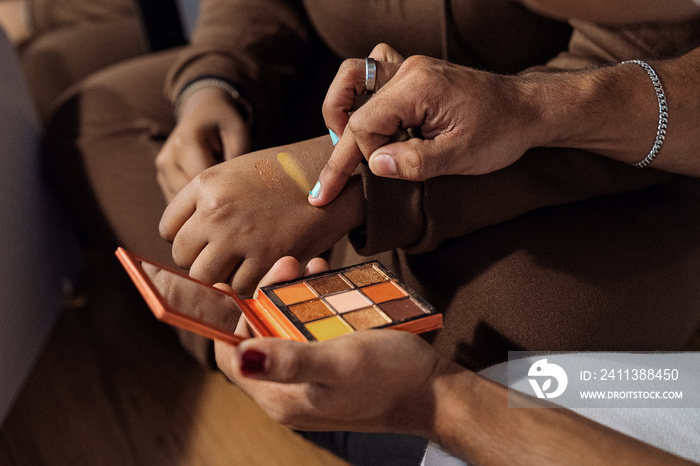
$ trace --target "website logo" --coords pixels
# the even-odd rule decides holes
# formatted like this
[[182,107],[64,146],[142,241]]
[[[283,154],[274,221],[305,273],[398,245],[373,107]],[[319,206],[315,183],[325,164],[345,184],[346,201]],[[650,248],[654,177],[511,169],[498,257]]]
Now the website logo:
[[[556,364],[551,363],[547,363],[547,359],[542,359],[535,362],[530,368],[528,372],[528,377],[537,377],[528,379],[535,393],[538,398],[555,398],[563,394],[567,387],[568,383],[568,378],[566,373],[563,368]],[[552,387],[552,379],[556,380],[556,386],[554,390],[550,390]],[[543,383],[540,385],[537,379],[541,379]]]

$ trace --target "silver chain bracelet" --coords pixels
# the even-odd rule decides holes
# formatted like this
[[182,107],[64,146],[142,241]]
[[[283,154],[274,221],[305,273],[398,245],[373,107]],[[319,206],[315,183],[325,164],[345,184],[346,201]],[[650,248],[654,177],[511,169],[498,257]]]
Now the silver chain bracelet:
[[665,139],[668,123],[668,108],[666,96],[658,75],[652,67],[647,63],[641,60],[627,60],[620,64],[626,64],[630,63],[638,65],[643,68],[650,77],[656,93],[659,109],[659,119],[656,137],[653,147],[647,156],[639,162],[632,164],[638,168],[644,168],[650,165],[659,153]]

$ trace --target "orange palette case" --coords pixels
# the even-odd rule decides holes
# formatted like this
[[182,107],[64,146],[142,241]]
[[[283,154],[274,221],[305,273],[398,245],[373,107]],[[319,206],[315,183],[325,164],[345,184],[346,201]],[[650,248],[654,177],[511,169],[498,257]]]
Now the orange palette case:
[[442,326],[442,315],[379,262],[373,261],[259,288],[256,299],[241,299],[236,294],[219,289],[174,270],[147,260],[122,248],[117,248],[116,255],[154,314],[159,320],[210,338],[237,345],[243,338],[233,334],[242,313],[256,336],[273,336],[298,341],[320,341],[360,330],[379,328],[389,328],[417,333],[438,329]]

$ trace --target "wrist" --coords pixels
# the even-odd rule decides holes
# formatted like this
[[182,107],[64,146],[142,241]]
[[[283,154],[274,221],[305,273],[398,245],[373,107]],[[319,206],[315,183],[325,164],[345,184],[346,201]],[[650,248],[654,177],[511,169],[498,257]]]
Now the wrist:
[[474,419],[472,403],[479,398],[476,395],[479,380],[479,376],[473,372],[465,369],[450,361],[445,360],[442,370],[434,376],[432,386],[433,412],[428,423],[423,425],[417,433],[462,458],[466,438],[463,433],[472,431],[469,437],[474,436],[474,432],[478,431],[479,427]]
[[249,127],[253,124],[253,111],[252,106],[248,100],[232,85],[227,81],[217,78],[202,78],[194,81],[185,86],[179,94],[174,104],[174,113],[178,121],[185,112],[187,102],[191,101],[191,97],[195,94],[205,91],[209,92],[214,91],[222,94],[234,107]]
[[[637,162],[648,153],[653,144],[659,114],[657,101],[648,78],[643,71],[632,66],[613,66],[591,70],[552,72],[534,72],[523,76],[531,101],[537,101],[536,119],[533,124],[533,147],[560,147],[581,149],[631,164]],[[648,92],[637,92],[647,87]]]
[[578,72],[549,72],[541,71],[528,73],[520,76],[520,87],[523,98],[532,110],[532,116],[527,134],[531,137],[531,147],[571,147],[580,142],[582,137],[590,132],[591,128],[586,126],[591,122],[592,118],[584,118],[583,103],[597,100],[598,91],[595,81],[582,79]]

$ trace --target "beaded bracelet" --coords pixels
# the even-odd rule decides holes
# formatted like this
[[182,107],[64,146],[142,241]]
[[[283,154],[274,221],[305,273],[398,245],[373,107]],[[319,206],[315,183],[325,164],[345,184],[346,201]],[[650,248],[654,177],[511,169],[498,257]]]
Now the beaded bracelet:
[[650,165],[659,153],[665,139],[668,122],[668,111],[667,100],[659,78],[654,69],[646,62],[639,60],[627,60],[620,64],[626,64],[630,63],[638,65],[643,68],[650,77],[656,93],[659,109],[659,119],[655,141],[653,147],[647,156],[639,162],[632,164],[638,168],[644,168]]

